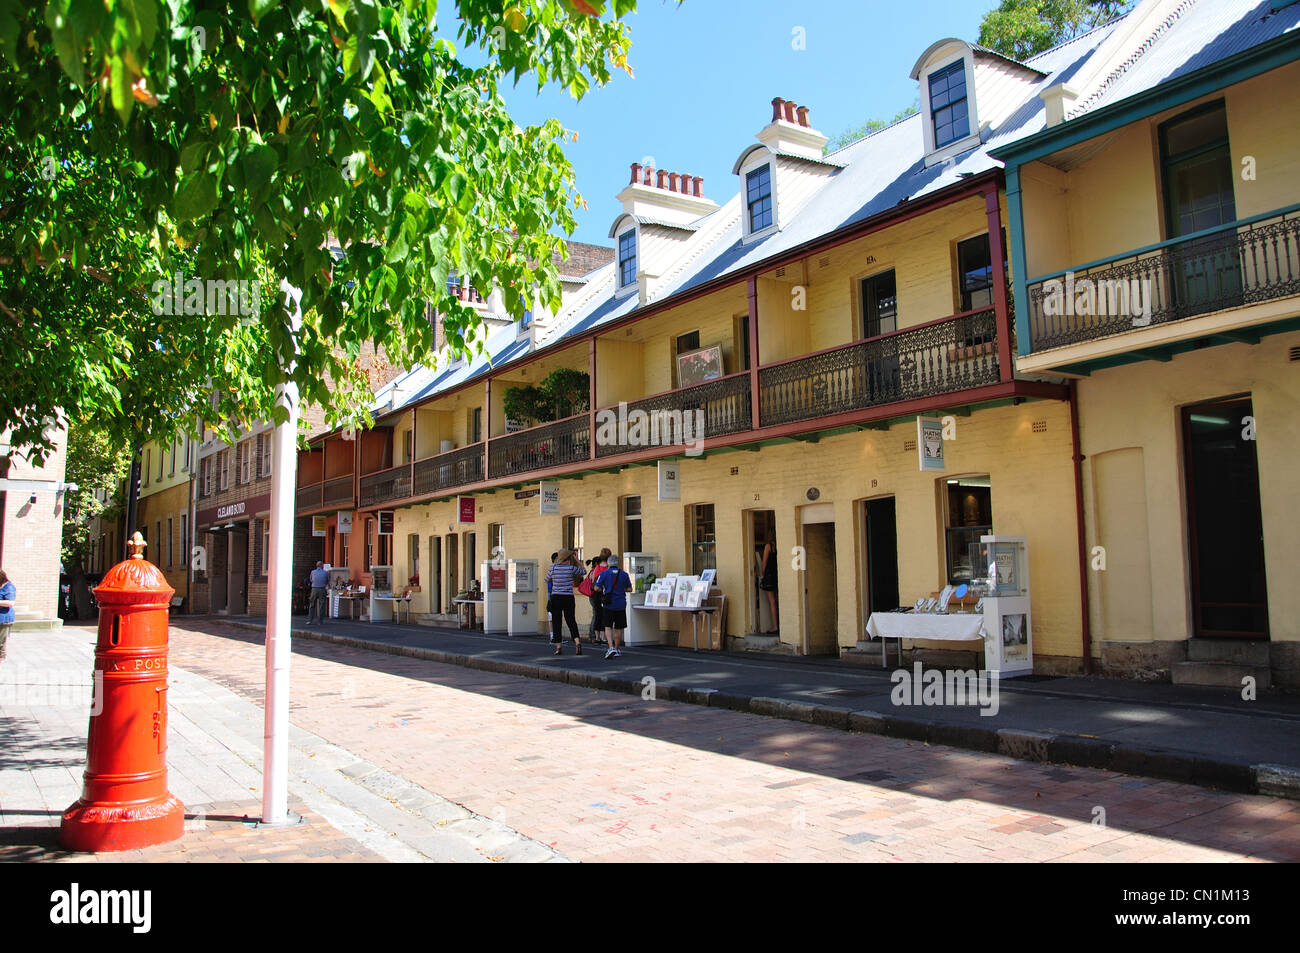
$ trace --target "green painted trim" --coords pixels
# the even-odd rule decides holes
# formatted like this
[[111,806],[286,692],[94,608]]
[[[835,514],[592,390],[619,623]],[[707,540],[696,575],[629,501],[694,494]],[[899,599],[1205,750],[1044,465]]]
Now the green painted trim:
[[1008,240],[1011,246],[1013,285],[1013,301],[1017,348],[1017,354],[1022,356],[1030,353],[1031,341],[1026,274],[1027,266],[1024,238],[1023,210],[1018,168],[1007,167],[1005,180],[1008,214]]
[[1258,45],[1240,54],[1206,66],[1180,77],[1160,83],[1149,89],[993,150],[989,154],[1004,163],[1008,174],[1019,166],[1096,137],[1273,70],[1300,58],[1300,30],[1294,30]]
[[[1131,351],[1093,360],[1043,369],[1034,373],[1049,374],[1056,372],[1088,376],[1094,371],[1154,360],[1166,362],[1176,355],[1234,343],[1245,343],[1250,347],[1252,342],[1239,338],[1263,337],[1300,330],[1300,315],[1236,331],[1215,333],[1154,348]],[[1197,346],[1199,342],[1208,342],[1208,346]],[[1239,337],[1231,340],[1224,339],[1234,335]]]
[[1272,218],[1300,212],[1300,202],[1289,206],[1173,238],[1114,255],[1070,267],[1064,270],[1046,274],[1026,280],[1027,285],[1034,284],[1061,277],[1071,272],[1083,271],[1120,260],[1134,257],[1176,245],[1197,240],[1204,237],[1249,225]]

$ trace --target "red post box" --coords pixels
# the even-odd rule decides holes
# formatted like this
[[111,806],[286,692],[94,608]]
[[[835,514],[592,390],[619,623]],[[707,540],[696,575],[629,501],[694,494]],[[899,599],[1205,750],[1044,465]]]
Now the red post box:
[[128,545],[132,555],[112,568],[95,591],[100,608],[95,670],[102,673],[102,702],[89,721],[87,764],[82,797],[63,814],[59,841],[66,849],[82,851],[113,851],[135,849],[181,838],[184,828],[184,805],[168,792],[166,776],[167,662],[169,604],[174,592],[159,569],[143,559],[144,540],[137,531]]

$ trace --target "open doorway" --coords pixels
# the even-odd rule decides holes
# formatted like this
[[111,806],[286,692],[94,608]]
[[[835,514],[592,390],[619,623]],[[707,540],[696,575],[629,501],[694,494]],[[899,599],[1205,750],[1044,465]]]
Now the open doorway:
[[442,589],[442,560],[441,556],[442,536],[433,535],[429,537],[429,544],[428,549],[430,564],[426,572],[427,588],[429,595],[429,613],[435,615],[442,614],[443,608]]
[[458,536],[454,533],[448,533],[446,537],[446,553],[444,563],[446,571],[446,596],[447,604],[459,594],[458,582]]
[[[750,636],[760,636],[771,633],[778,629],[779,607],[776,594],[777,558],[775,547],[775,510],[751,510],[746,513],[746,549],[748,556],[748,571],[746,575],[746,634]],[[764,579],[763,553],[769,541],[773,542],[772,561]]]
[[802,508],[802,534],[807,566],[802,574],[804,583],[805,654],[839,656],[836,548],[832,506],[827,503]]
[[899,607],[899,576],[897,546],[896,504],[893,495],[863,502],[864,524],[864,563],[866,602],[866,613],[891,611]]
[[246,523],[228,533],[229,546],[228,569],[228,607],[230,615],[243,615],[247,613],[248,534],[245,527]]
[[1269,638],[1269,629],[1260,492],[1255,440],[1247,433],[1246,418],[1254,418],[1250,396],[1183,407],[1182,412],[1187,498],[1194,637]]

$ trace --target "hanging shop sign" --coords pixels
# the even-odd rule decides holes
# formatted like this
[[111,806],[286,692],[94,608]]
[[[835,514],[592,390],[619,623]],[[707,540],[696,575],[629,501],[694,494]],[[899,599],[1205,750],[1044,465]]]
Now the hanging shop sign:
[[559,488],[558,483],[551,481],[544,481],[540,483],[539,510],[540,514],[559,514],[560,510]]
[[681,501],[680,464],[674,461],[658,461],[658,501]]
[[312,516],[312,533],[313,537],[323,537],[327,535],[327,517],[322,515]]
[[471,524],[475,523],[475,499],[471,496],[461,496],[457,498],[458,514],[458,522],[464,524]]
[[338,511],[337,518],[337,532],[343,534],[352,532],[353,516],[353,511]]
[[392,535],[394,531],[394,512],[390,510],[388,511],[378,511],[378,533],[381,535]]
[[943,426],[942,420],[938,418],[917,417],[917,445],[920,471],[925,472],[943,472],[945,468],[944,453]]

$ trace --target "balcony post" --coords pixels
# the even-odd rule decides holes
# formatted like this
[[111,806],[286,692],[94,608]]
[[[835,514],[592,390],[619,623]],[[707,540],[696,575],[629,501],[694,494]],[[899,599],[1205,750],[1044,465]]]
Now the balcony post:
[[491,436],[492,420],[491,412],[492,402],[492,379],[490,375],[485,378],[485,402],[484,406],[482,439],[483,445],[483,472],[485,479],[488,473],[488,442]]
[[589,459],[595,460],[597,455],[595,417],[597,401],[596,377],[597,373],[596,340],[594,335],[589,341]]
[[991,262],[997,271],[993,285],[999,368],[999,376],[1002,381],[1011,381],[1014,377],[1014,366],[1011,351],[1011,339],[1008,314],[1007,275],[1003,264],[1006,260],[1006,251],[1003,240],[998,190],[994,184],[984,193],[985,197]]
[[747,280],[747,297],[748,307],[749,365],[751,400],[751,429],[756,430],[760,427],[759,384],[758,368],[760,363],[759,354],[757,295],[756,276],[751,275]]

